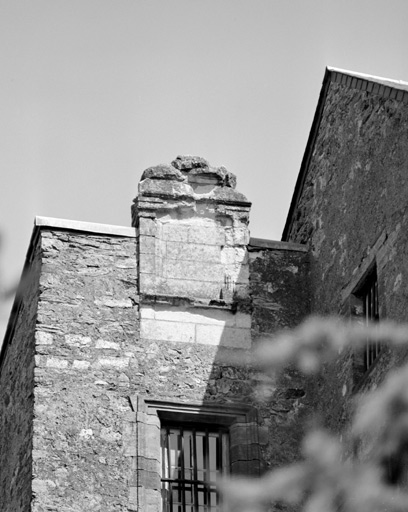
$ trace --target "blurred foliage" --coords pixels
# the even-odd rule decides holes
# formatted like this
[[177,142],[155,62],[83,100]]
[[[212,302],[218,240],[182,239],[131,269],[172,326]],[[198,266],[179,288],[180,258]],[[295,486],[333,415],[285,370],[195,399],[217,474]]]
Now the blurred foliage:
[[[346,454],[346,447],[340,442],[338,437],[320,429],[310,431],[303,440],[302,460],[291,465],[270,471],[257,480],[233,479],[223,484],[224,501],[228,512],[262,512],[288,509],[306,512],[408,512],[407,470],[408,466],[408,365],[389,372],[381,385],[370,392],[360,396],[352,423],[343,437],[356,446],[363,440],[371,445],[370,460],[360,461],[356,456],[352,461]],[[264,339],[258,350],[258,360],[266,373],[273,376],[289,365],[297,368],[306,375],[318,374],[323,365],[334,361],[347,346],[364,348],[366,343],[379,341],[392,347],[406,346],[408,339],[408,327],[387,322],[364,325],[360,323],[345,322],[337,318],[310,318],[294,330],[286,331],[271,339]]]

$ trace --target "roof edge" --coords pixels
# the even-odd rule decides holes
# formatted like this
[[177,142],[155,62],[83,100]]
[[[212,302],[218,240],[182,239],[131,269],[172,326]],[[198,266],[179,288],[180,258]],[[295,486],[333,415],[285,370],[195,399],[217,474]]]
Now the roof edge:
[[293,214],[302,191],[308,167],[312,156],[312,152],[319,128],[330,80],[331,69],[326,67],[317,105],[304,154],[302,160],[300,169],[294,190],[289,210],[282,235],[282,241],[286,243],[293,223]]
[[258,238],[251,237],[248,246],[248,251],[269,250],[288,250],[302,252],[308,252],[309,249],[307,245],[289,242],[280,241]]
[[327,66],[325,72],[321,89],[313,121],[302,160],[300,169],[282,235],[282,241],[287,241],[290,232],[293,224],[293,215],[299,198],[302,192],[305,179],[319,128],[329,84],[333,81],[346,86],[378,95],[387,98],[408,102],[408,82],[397,80],[356,72],[334,67]]
[[35,219],[35,226],[42,228],[52,228],[68,230],[111,235],[130,237],[136,237],[136,232],[135,228],[125,226],[121,226],[87,222],[64,219],[36,216]]
[[23,291],[26,284],[25,279],[31,265],[32,260],[39,237],[39,226],[38,228],[34,222],[34,228],[30,240],[26,255],[21,277],[18,285],[8,321],[0,351],[0,373],[6,356],[7,349],[13,337],[20,309],[23,299]]
[[327,70],[333,73],[338,73],[346,75],[371,82],[373,82],[388,86],[397,89],[408,90],[408,82],[401,80],[397,80],[379,76],[362,73],[330,66],[327,66]]

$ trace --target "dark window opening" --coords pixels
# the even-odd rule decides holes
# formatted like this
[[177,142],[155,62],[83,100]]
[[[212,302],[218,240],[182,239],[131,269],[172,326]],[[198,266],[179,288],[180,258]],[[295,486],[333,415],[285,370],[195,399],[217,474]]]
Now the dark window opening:
[[[374,260],[369,268],[361,278],[350,295],[348,303],[350,314],[356,322],[365,325],[372,324],[379,321],[379,288],[377,272],[378,271]],[[354,348],[353,353],[353,391],[358,391],[365,383],[372,370],[376,365],[383,350],[384,346],[380,341],[374,341],[371,336],[367,336],[363,345]]]
[[229,446],[228,429],[222,427],[199,424],[187,424],[183,426],[171,424],[164,424],[161,430],[162,491],[163,505],[163,512],[217,512],[221,510],[220,499],[217,490],[217,483],[221,475],[228,473],[229,465]]
[[[379,320],[378,293],[378,283],[376,270],[374,269],[368,277],[360,294],[363,305],[363,312],[365,323],[375,322]],[[368,371],[380,353],[381,347],[380,342],[372,342],[368,339],[364,348],[364,370]]]

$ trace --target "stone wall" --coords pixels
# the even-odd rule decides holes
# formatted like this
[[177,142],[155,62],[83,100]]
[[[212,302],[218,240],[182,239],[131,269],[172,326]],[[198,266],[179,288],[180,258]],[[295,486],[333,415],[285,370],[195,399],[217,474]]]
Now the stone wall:
[[[253,308],[252,319],[252,336],[255,347],[259,340],[273,344],[273,334],[287,328],[292,328],[298,325],[310,312],[309,254],[306,246],[281,242],[272,242],[263,240],[251,239],[250,250],[250,279]],[[255,378],[254,395],[257,399],[263,443],[261,447],[265,467],[277,467],[298,459],[300,444],[306,423],[311,414],[310,397],[306,392],[304,378],[297,372],[289,368],[279,376],[266,374],[259,372]]]
[[27,311],[19,312],[26,329],[16,333],[6,353],[1,378],[7,380],[9,371],[15,372],[9,386],[19,386],[14,400],[31,397],[20,410],[8,407],[15,425],[22,425],[13,442],[27,460],[32,461],[21,470],[15,455],[2,451],[7,484],[14,475],[21,477],[13,494],[25,497],[19,510],[8,495],[13,510],[28,511],[31,497],[30,479],[32,470],[32,511],[118,511],[159,512],[161,508],[160,426],[169,421],[194,422],[224,426],[229,431],[231,472],[235,475],[258,475],[266,468],[296,459],[302,423],[308,412],[308,397],[298,375],[289,369],[278,381],[264,376],[252,358],[259,338],[272,335],[278,329],[295,326],[310,311],[308,249],[298,244],[258,241],[249,244],[249,201],[235,189],[235,177],[223,168],[213,168],[203,158],[179,157],[169,166],[150,168],[144,174],[133,210],[134,230],[47,219],[35,227],[39,236],[31,246],[37,257],[30,267],[39,284],[26,295]]
[[[250,391],[248,363],[251,346],[251,319],[248,307],[249,296],[247,243],[249,239],[248,226],[250,204],[243,195],[234,190],[235,178],[223,168],[213,168],[203,159],[196,157],[179,157],[170,165],[150,168],[143,174],[134,208],[134,222],[139,232],[141,342],[147,347],[142,366],[146,368],[146,393],[154,397],[196,402],[208,400],[226,401],[246,399]],[[236,369],[231,362],[243,361]]]
[[[140,406],[137,429],[142,434],[150,431],[151,444],[141,448],[144,464],[149,460],[149,471],[139,470],[138,502],[151,510],[160,510],[160,462],[151,445],[159,446],[160,427],[159,414],[165,414],[171,402],[181,416],[189,419],[216,416],[221,421],[230,421],[231,453],[231,467],[235,473],[259,474],[260,465],[258,435],[256,418],[248,410],[252,406],[253,383],[250,299],[249,291],[248,228],[250,204],[244,196],[235,190],[235,177],[223,168],[214,168],[201,157],[179,157],[169,165],[161,165],[145,170],[133,210],[133,221],[138,230],[138,239],[140,270],[140,344],[145,348],[139,357],[139,367],[144,369],[144,377],[137,401]],[[148,405],[150,400],[163,402],[157,408]]]
[[131,501],[130,489],[134,472],[131,448],[134,442],[129,426],[134,415],[129,397],[140,384],[144,372],[139,367],[139,355],[142,349],[138,344],[138,302],[136,276],[137,268],[135,238],[42,228],[41,235],[42,266],[37,324],[35,333],[36,349],[33,466],[33,511],[66,510],[71,512],[94,511],[125,511]]
[[32,248],[27,257],[26,266],[26,271],[23,275],[16,302],[3,345],[0,363],[0,506],[1,512],[25,512],[30,510],[32,470],[32,442],[34,394],[34,333],[37,310],[38,286],[41,262],[38,246]]
[[[310,244],[312,257],[313,311],[320,314],[350,314],[352,294],[361,284],[370,268],[377,266],[379,293],[380,318],[408,321],[407,297],[408,283],[408,242],[406,226],[408,219],[407,195],[408,191],[408,106],[405,102],[330,82],[320,125],[302,192],[293,216],[294,221],[288,241]],[[335,368],[326,368],[314,383],[310,391],[315,397],[315,406],[333,430],[338,431],[348,422],[351,404],[356,387],[353,365],[353,351],[342,354]],[[386,348],[363,382],[359,383],[358,390],[365,390],[382,379],[387,369],[401,363],[405,354],[390,353]]]

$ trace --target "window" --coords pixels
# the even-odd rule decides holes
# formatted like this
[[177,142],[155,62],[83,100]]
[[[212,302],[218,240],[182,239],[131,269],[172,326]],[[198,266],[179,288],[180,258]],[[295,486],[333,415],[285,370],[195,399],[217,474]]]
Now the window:
[[[356,321],[366,324],[379,321],[379,308],[378,287],[377,270],[374,260],[357,282],[351,294],[347,303],[350,307],[350,313]],[[353,375],[354,389],[357,390],[364,383],[366,375],[372,368],[377,360],[382,348],[381,343],[377,342],[372,342],[368,337],[363,348],[356,348],[353,353]]]
[[[361,297],[363,308],[363,314],[365,323],[367,323],[379,320],[378,301],[378,286],[376,269],[374,269],[368,277],[361,292],[360,299]],[[370,340],[367,340],[364,350],[364,369],[365,371],[369,370],[372,365],[379,354],[381,349],[381,346],[379,342],[372,343]]]
[[163,512],[215,512],[220,510],[219,496],[217,492],[217,482],[220,476],[228,472],[229,466],[229,439],[227,430],[208,425],[198,424],[186,424],[182,426],[174,424],[164,424],[161,429],[162,494],[163,502]]
[[158,400],[152,400],[140,395],[131,395],[129,399],[133,409],[124,427],[125,453],[130,459],[129,468],[129,487],[128,510],[150,512],[218,512],[222,509],[217,492],[218,478],[226,472],[234,475],[259,476],[261,465],[260,445],[258,431],[257,410],[245,404],[228,404],[176,403]]

